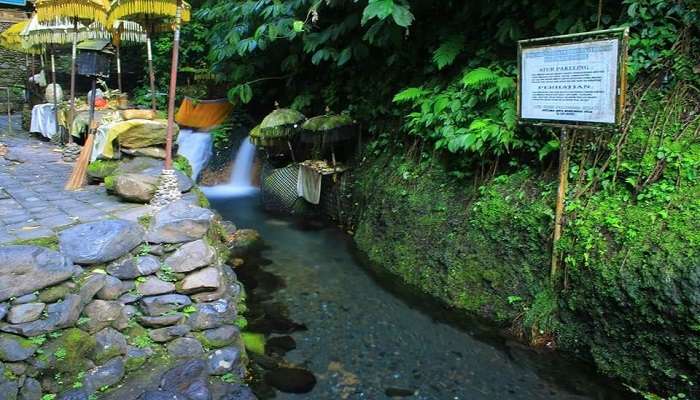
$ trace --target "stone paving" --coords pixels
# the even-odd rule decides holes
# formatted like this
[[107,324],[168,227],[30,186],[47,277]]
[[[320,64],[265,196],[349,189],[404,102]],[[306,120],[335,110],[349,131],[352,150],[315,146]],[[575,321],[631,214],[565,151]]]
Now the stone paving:
[[3,157],[0,150],[0,244],[8,244],[13,242],[54,236],[59,231],[71,225],[108,218],[135,220],[149,211],[148,206],[122,202],[117,198],[106,193],[104,187],[92,185],[76,191],[63,190],[74,164],[62,162],[60,149],[57,145],[47,142],[25,133],[8,134],[0,132],[0,143],[7,146],[7,154]]

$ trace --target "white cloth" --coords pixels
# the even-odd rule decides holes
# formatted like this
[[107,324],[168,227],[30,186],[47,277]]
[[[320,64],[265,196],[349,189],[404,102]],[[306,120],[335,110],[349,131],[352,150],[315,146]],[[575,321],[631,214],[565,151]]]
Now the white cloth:
[[56,129],[56,115],[53,104],[40,104],[33,107],[30,128],[30,132],[39,133],[43,136],[50,139],[57,138],[58,135]]
[[313,169],[300,164],[297,182],[297,194],[302,197],[311,204],[318,205],[320,202],[322,183],[322,175]]

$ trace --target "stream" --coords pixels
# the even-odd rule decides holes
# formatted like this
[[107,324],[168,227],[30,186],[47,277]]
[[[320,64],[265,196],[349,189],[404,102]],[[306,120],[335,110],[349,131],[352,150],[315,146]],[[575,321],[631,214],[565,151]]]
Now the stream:
[[497,332],[474,321],[464,320],[430,299],[399,283],[398,278],[385,275],[367,267],[358,255],[349,236],[336,228],[320,221],[292,219],[270,215],[261,210],[258,195],[252,194],[246,197],[228,198],[212,196],[212,206],[240,228],[251,228],[259,231],[267,244],[258,258],[249,259],[236,271],[248,290],[249,330],[265,333],[272,343],[285,343],[284,362],[313,372],[317,383],[310,392],[303,394],[276,392],[265,385],[254,387],[261,399],[380,399],[397,398],[447,400],[512,399],[621,399],[630,397],[615,390],[616,385],[597,376],[589,366],[567,361],[552,353],[541,354],[500,336]]

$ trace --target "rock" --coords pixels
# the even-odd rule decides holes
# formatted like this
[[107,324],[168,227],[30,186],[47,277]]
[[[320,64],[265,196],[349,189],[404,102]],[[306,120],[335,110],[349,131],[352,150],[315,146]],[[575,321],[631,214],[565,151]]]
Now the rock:
[[206,377],[207,365],[205,361],[201,360],[190,360],[182,363],[164,373],[160,382],[160,389],[180,393],[184,393],[196,380]]
[[152,317],[150,316],[139,316],[138,320],[140,324],[146,327],[156,328],[168,326],[175,325],[181,322],[184,317],[184,313],[174,313],[169,315]]
[[229,346],[237,342],[240,336],[240,330],[235,326],[229,325],[225,325],[218,328],[211,329],[202,331],[196,335],[197,339],[205,346],[209,348],[219,348]]
[[313,374],[303,369],[282,367],[268,372],[264,375],[264,381],[269,385],[283,392],[290,393],[307,393],[311,391],[316,384],[316,380]]
[[112,261],[125,255],[135,248],[143,241],[144,231],[138,223],[122,220],[104,220],[75,226],[62,231],[59,235],[59,245],[62,253],[75,263],[91,265]]
[[257,231],[250,229],[239,229],[227,238],[227,245],[231,251],[231,257],[239,257],[244,256],[258,249],[262,246],[262,240],[261,236]]
[[156,191],[158,184],[158,177],[141,174],[125,174],[114,177],[113,184],[110,188],[116,195],[128,201],[130,201],[144,204],[149,202],[153,197]]
[[172,311],[176,311],[186,306],[191,305],[191,300],[187,296],[176,294],[168,294],[159,296],[147,297],[143,298],[140,302],[142,308],[148,316],[159,316]]
[[415,395],[415,390],[406,389],[398,388],[387,388],[385,391],[385,395],[388,397],[407,397]]
[[195,304],[197,311],[190,315],[187,322],[192,328],[195,331],[218,328],[226,324],[227,322],[235,320],[236,316],[235,308],[227,299],[222,299],[211,303],[203,303]]
[[100,160],[92,162],[88,165],[87,172],[88,177],[92,181],[103,181],[107,176],[111,176],[114,172],[119,166],[120,162],[116,160]]
[[127,351],[127,343],[125,337],[119,332],[111,328],[106,328],[95,334],[96,345],[91,358],[98,364],[101,364],[115,357],[126,355]]
[[103,287],[97,294],[97,298],[104,300],[116,300],[126,291],[124,287],[123,282],[119,279],[108,274],[105,278],[105,282]]
[[182,337],[174,340],[167,344],[168,353],[173,357],[178,358],[196,358],[202,356],[204,352],[202,345],[196,339],[190,338],[186,338]]
[[90,400],[90,397],[88,391],[84,389],[73,389],[61,394],[58,398],[58,400]]
[[37,320],[39,318],[46,307],[46,304],[42,303],[26,303],[28,304],[23,304],[12,307],[7,317],[8,321],[12,324],[18,324],[30,322]]
[[127,346],[127,350],[126,357],[125,367],[127,371],[133,371],[138,369],[142,367],[145,363],[150,355],[152,355],[152,350],[149,348],[140,348],[133,346]]
[[73,284],[65,283],[58,285],[47,288],[43,290],[39,293],[39,301],[45,303],[52,303],[57,301],[63,298],[71,292],[71,286],[76,286]]
[[154,341],[160,343],[167,342],[180,337],[187,335],[191,330],[189,326],[185,325],[174,325],[176,326],[171,326],[152,330],[148,333],[150,338]]
[[139,294],[131,293],[126,293],[117,300],[121,303],[127,305],[125,304],[130,304],[134,303],[138,301],[143,297]]
[[25,381],[20,391],[19,396],[19,400],[41,400],[42,396],[42,389],[40,383],[35,379],[28,377]]
[[216,350],[209,354],[208,359],[208,371],[210,375],[223,375],[232,371],[240,365],[240,350],[235,347],[228,347]]
[[68,279],[73,275],[74,267],[68,259],[57,252],[45,248],[34,246],[9,246],[0,248],[0,296],[0,301],[24,295],[62,282]]
[[122,149],[122,152],[129,155],[136,156],[148,157],[162,160],[166,158],[166,153],[164,149],[160,147],[143,147],[145,148],[128,149],[126,148]]
[[158,258],[153,256],[147,255],[149,256],[129,257],[117,261],[107,266],[107,272],[114,277],[125,280],[135,279],[141,276],[146,276],[154,274],[160,270],[161,264]]
[[221,392],[216,394],[215,398],[219,399],[238,400],[256,400],[258,399],[253,392],[251,388],[245,385],[241,384],[223,384],[218,386],[222,387],[221,388]]
[[212,400],[211,394],[209,388],[208,383],[206,378],[199,378],[193,382],[187,389],[183,391],[183,395],[192,400]]
[[91,333],[97,332],[116,323],[122,316],[122,307],[121,303],[114,301],[98,300],[93,301],[86,306],[84,310],[84,313],[88,320],[83,327]]
[[81,303],[83,306],[87,304],[92,301],[95,296],[104,286],[106,282],[106,276],[103,274],[94,274],[89,276],[84,280],[79,292],[81,299]]
[[1,303],[0,306],[0,320],[2,320],[6,315],[8,311],[8,305],[4,303]]
[[105,386],[111,386],[119,382],[123,377],[125,373],[125,367],[123,359],[118,357],[113,359],[101,366],[95,368],[87,372],[84,383],[84,388],[89,392],[94,392]]
[[149,276],[145,281],[137,285],[137,291],[142,295],[147,296],[151,296],[163,294],[171,293],[175,291],[175,285],[172,283],[164,281],[154,276]]
[[26,360],[36,352],[37,346],[28,340],[19,336],[8,334],[0,334],[0,361],[14,362]]
[[[142,148],[166,144],[167,121],[163,120],[144,120],[139,119],[127,121],[117,122],[112,129],[118,129],[123,132],[118,136],[118,141],[121,147],[132,149]],[[176,137],[180,129],[175,125],[176,130],[173,136]]]
[[30,293],[16,298],[12,302],[13,305],[20,305],[35,302],[38,300],[38,295],[34,293]]
[[218,268],[212,267],[207,267],[187,275],[178,285],[178,292],[189,294],[207,291],[211,291],[216,290],[221,287],[221,275]]
[[166,391],[157,391],[151,390],[145,392],[139,396],[137,400],[191,400],[184,395],[177,393]]
[[178,243],[187,242],[203,238],[210,226],[214,216],[213,212],[207,209],[190,205],[183,201],[178,201],[170,204],[159,211],[154,217],[153,222],[147,234],[147,240],[152,243]]
[[76,323],[82,310],[80,295],[68,295],[60,302],[48,305],[48,318],[42,319],[22,324],[6,324],[0,325],[0,330],[11,333],[19,334],[28,337],[36,336],[48,333],[60,329],[71,327]]
[[180,273],[189,272],[194,270],[211,264],[215,261],[216,255],[215,250],[203,240],[196,240],[182,246],[170,256],[165,259],[165,264],[172,268],[173,271]]
[[0,392],[3,395],[2,400],[16,400],[17,396],[18,388],[17,381],[10,380],[4,382],[0,381]]

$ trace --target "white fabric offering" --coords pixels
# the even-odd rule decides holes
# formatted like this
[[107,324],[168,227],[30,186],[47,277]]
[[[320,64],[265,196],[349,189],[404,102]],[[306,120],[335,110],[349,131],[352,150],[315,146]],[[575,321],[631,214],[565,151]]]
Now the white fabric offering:
[[297,182],[297,194],[302,197],[311,204],[318,205],[320,202],[322,183],[322,175],[316,171],[304,165],[300,165]]
[[33,107],[30,128],[30,132],[39,133],[46,138],[51,139],[57,138],[58,134],[56,130],[56,115],[53,104],[40,104]]

